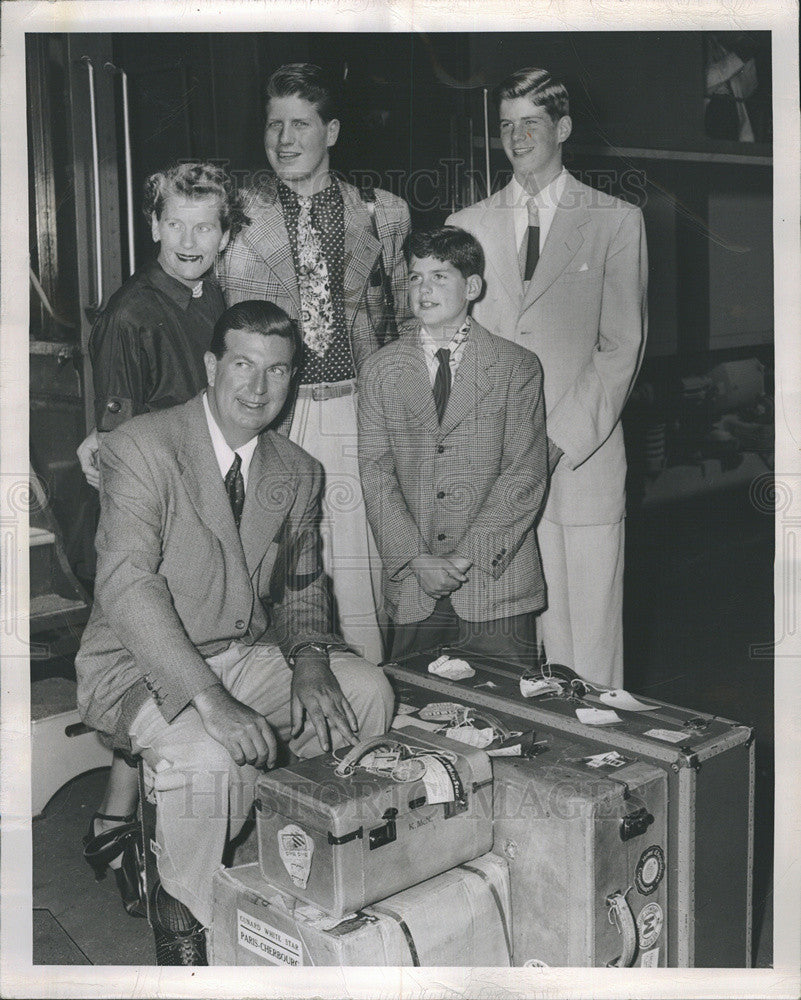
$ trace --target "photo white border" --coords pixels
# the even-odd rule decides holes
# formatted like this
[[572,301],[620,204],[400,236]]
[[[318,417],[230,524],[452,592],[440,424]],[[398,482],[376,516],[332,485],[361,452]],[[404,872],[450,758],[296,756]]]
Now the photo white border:
[[[793,552],[785,553],[781,517],[776,516],[775,629],[779,637],[791,626],[775,668],[776,828],[774,871],[774,969],[768,970],[338,969],[182,969],[91,966],[32,966],[29,699],[27,648],[28,538],[24,498],[28,471],[28,357],[27,152],[24,32],[200,31],[450,31],[458,24],[458,31],[705,30],[772,30],[774,133],[774,306],[776,321],[776,477],[792,485],[801,472],[801,293],[798,50],[798,9],[791,0],[596,0],[529,0],[525,7],[513,0],[402,0],[299,0],[292,2],[210,0],[95,0],[91,2],[6,0],[2,4],[0,76],[0,230],[2,237],[0,280],[0,519],[2,696],[0,701],[2,853],[0,857],[0,995],[4,997],[329,997],[380,998],[599,997],[738,997],[798,997],[801,992],[801,705],[799,694],[800,638],[796,620],[786,620],[786,613],[798,614],[798,563]],[[801,526],[801,503],[796,498],[794,512]]]

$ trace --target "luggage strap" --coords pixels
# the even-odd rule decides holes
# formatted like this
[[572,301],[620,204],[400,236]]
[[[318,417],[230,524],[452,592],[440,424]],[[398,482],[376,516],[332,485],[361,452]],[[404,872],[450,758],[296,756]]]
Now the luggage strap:
[[623,939],[623,951],[619,957],[607,963],[607,967],[613,967],[626,968],[632,965],[637,947],[637,930],[633,914],[626,898],[626,894],[630,891],[630,887],[624,892],[615,892],[606,897],[609,923],[614,923]]
[[412,962],[412,966],[419,967],[420,962],[416,946],[412,935],[405,921],[399,914],[383,904],[372,904],[370,908],[373,911],[389,917],[397,923],[405,938]]
[[464,864],[459,867],[480,877],[488,887],[492,895],[498,911],[504,935],[510,966],[513,965],[513,951],[511,939],[506,917],[500,896],[496,887],[485,872],[468,864]]

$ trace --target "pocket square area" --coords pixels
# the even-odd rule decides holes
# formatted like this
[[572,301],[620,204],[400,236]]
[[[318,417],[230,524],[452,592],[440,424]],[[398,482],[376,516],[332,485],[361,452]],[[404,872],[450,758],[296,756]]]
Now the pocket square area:
[[588,265],[585,261],[578,270],[580,272],[584,272],[588,270]]

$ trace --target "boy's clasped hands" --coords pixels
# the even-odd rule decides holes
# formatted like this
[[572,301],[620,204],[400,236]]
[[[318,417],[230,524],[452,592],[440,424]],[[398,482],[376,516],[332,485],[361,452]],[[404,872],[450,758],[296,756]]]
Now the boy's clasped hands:
[[436,555],[429,553],[421,554],[413,559],[410,565],[422,589],[431,597],[438,600],[447,596],[458,589],[469,580],[467,572],[473,565],[472,561],[454,552],[443,555]]

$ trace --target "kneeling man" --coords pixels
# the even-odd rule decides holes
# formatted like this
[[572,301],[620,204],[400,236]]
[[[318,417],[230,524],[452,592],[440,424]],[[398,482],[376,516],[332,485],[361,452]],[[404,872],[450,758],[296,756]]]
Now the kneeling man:
[[76,660],[81,715],[89,725],[114,736],[116,745],[141,753],[154,776],[157,807],[156,849],[160,882],[154,895],[154,926],[158,964],[205,964],[204,927],[210,924],[212,875],[221,862],[227,837],[237,835],[251,806],[258,769],[275,765],[278,737],[302,758],[387,730],[391,718],[392,692],[380,670],[348,652],[344,642],[329,631],[330,602],[321,568],[318,524],[322,469],[315,460],[286,438],[268,429],[286,402],[301,345],[296,325],[272,302],[244,301],[227,310],[217,322],[209,352],[205,356],[209,388],[184,405],[136,417],[108,435],[101,450],[101,514],[96,543],[98,562],[94,607]]

